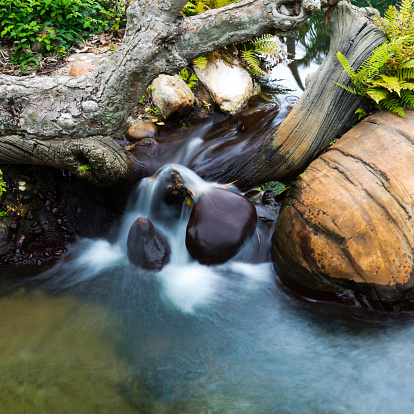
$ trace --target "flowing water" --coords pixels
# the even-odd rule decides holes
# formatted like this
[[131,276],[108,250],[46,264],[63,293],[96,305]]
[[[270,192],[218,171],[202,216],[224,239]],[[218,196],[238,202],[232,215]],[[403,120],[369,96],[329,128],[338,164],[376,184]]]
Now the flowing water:
[[[160,205],[160,184],[171,170],[179,171],[184,182],[197,196],[214,184],[205,182],[187,168],[176,164],[161,167],[155,176],[143,180],[133,194],[122,222],[111,241],[103,239],[80,239],[56,267],[39,276],[29,278],[3,291],[0,297],[0,414],[98,413],[153,413],[157,414],[240,413],[266,414],[335,413],[414,413],[414,324],[412,320],[386,319],[333,307],[320,308],[314,303],[305,303],[287,294],[278,282],[267,252],[254,255],[256,238],[268,239],[270,233],[259,229],[253,239],[234,259],[221,266],[202,266],[189,257],[184,245],[185,227],[191,208],[185,205],[180,212]],[[171,262],[158,274],[142,270],[128,263],[125,246],[129,227],[138,216],[149,217],[168,237],[172,250]],[[190,137],[180,151],[173,151],[173,161],[188,165],[194,155],[203,147],[206,133],[217,127],[214,119],[190,129]],[[278,98],[273,117],[282,116],[285,96],[297,96],[301,91],[291,91]]]

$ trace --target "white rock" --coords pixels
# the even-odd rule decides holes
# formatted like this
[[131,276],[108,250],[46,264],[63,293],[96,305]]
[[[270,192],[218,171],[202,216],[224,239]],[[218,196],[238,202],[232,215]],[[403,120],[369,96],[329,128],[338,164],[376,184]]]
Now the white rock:
[[194,69],[198,78],[209,92],[212,98],[219,107],[222,112],[233,114],[240,110],[255,93],[255,88],[251,77],[247,70],[238,65],[231,67],[225,64],[223,60],[219,59],[209,60],[205,69],[201,70],[197,68]]

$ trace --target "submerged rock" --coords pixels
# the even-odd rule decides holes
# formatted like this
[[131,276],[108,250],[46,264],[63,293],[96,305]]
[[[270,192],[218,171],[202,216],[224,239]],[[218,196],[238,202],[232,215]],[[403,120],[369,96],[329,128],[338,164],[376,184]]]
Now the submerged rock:
[[257,215],[254,205],[242,196],[231,191],[219,188],[212,188],[201,195],[197,202],[195,203],[187,226],[186,235],[186,246],[191,256],[203,264],[213,265],[224,263],[236,255],[244,244],[251,238],[255,231],[257,222]]
[[181,79],[179,75],[172,76],[166,75],[161,75],[152,82],[155,89],[152,96],[155,105],[164,119],[168,119],[173,117],[186,115],[192,108],[194,103],[194,96],[191,90],[185,82]]
[[139,267],[153,271],[159,271],[169,262],[171,250],[167,239],[162,232],[155,228],[151,221],[145,218],[139,217],[132,225],[128,234],[127,247],[127,254],[130,262]]
[[327,300],[336,300],[350,304],[385,311],[398,311],[402,309],[414,309],[414,111],[407,110],[405,119],[389,112],[383,111],[371,116],[353,128],[308,167],[284,201],[273,237],[273,255],[279,269],[282,281],[295,290],[308,297]]

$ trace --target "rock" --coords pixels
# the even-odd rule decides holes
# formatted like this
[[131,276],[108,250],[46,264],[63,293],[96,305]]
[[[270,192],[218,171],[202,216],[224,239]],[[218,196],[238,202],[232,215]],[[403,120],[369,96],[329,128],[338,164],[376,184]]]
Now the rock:
[[127,243],[127,254],[131,263],[142,268],[153,271],[159,271],[169,262],[171,250],[166,238],[159,230],[155,228],[151,221],[145,218],[139,217],[132,225],[129,232]]
[[187,198],[187,197],[192,196],[183,183],[181,177],[178,172],[173,170],[167,178],[165,182],[165,186],[162,194],[162,198],[165,203],[170,206],[175,205],[179,207],[179,213],[181,213],[181,207]]
[[0,223],[0,247],[2,247],[6,245],[11,239],[11,232],[8,227],[8,226],[3,223]]
[[414,111],[406,110],[406,119],[385,111],[374,114],[354,127],[309,166],[287,195],[275,228],[272,251],[282,281],[290,287],[305,296],[317,299],[338,301],[348,304],[385,311],[398,311],[402,309],[414,309]]
[[195,67],[193,67],[199,80],[205,87],[222,112],[226,113],[233,114],[240,110],[246,104],[250,97],[258,92],[254,85],[251,77],[247,70],[237,64],[232,67],[228,66],[222,59],[216,59],[214,60],[209,60],[205,69],[201,70]]
[[255,208],[247,199],[240,195],[224,189],[218,188],[212,188],[201,195],[194,205],[190,217],[186,232],[186,243],[187,249],[192,257],[201,263],[211,265],[224,263],[236,255],[247,241],[251,238],[255,231],[257,222],[257,216]]
[[72,54],[65,59],[67,63],[62,67],[60,67],[56,70],[49,74],[49,76],[68,76],[72,66],[74,62],[79,61],[83,62],[88,63],[97,67],[102,63],[110,56],[114,53],[112,50],[98,55],[97,54],[84,52],[80,53],[76,53]]
[[173,76],[165,75],[161,75],[152,82],[155,89],[152,96],[155,105],[164,119],[168,119],[172,117],[184,116],[192,109],[194,102],[194,96],[191,90],[185,82],[177,75]]
[[157,135],[158,129],[153,123],[147,122],[137,122],[129,127],[126,133],[126,136],[128,140],[137,141],[146,138],[152,138]]
[[71,76],[75,77],[84,75],[97,67],[93,64],[88,62],[77,60],[72,64],[72,65],[68,75]]

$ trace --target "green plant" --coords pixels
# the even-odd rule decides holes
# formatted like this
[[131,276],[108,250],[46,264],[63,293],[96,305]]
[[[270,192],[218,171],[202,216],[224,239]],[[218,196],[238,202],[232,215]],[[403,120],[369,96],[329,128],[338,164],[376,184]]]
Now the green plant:
[[12,48],[11,62],[19,65],[22,72],[29,66],[36,66],[39,62],[33,45],[37,42],[43,55],[58,54],[64,54],[74,42],[79,42],[91,33],[98,33],[104,30],[115,29],[125,25],[124,7],[122,0],[110,2],[98,0],[0,0],[0,35],[3,43],[8,43]]
[[184,68],[179,74],[179,75],[188,85],[191,88],[195,87],[195,86],[197,83],[198,79],[196,75],[194,74],[193,73],[190,77],[190,74],[187,68]]
[[160,114],[158,109],[155,106],[145,107],[145,112],[149,114],[152,113],[157,116],[161,115]]
[[398,9],[394,6],[389,6],[383,18],[378,14],[376,20],[377,25],[383,30],[389,40],[374,50],[372,55],[363,63],[359,70],[355,71],[344,56],[339,51],[337,55],[339,60],[350,77],[354,88],[338,84],[349,92],[372,99],[378,109],[388,109],[400,115],[405,117],[404,107],[409,108],[414,108],[414,5],[413,0],[402,0]]
[[88,171],[92,170],[92,168],[90,164],[86,164],[81,166],[80,165],[79,170],[83,170]]
[[201,0],[203,1],[197,0],[191,0],[186,3],[182,11],[184,16],[192,16],[203,12],[211,9],[215,9],[223,7],[238,1],[240,0]]
[[281,48],[281,43],[279,42],[277,37],[269,34],[262,36],[253,40],[240,43],[235,46],[239,48],[241,56],[244,60],[251,73],[255,75],[264,75],[266,74],[262,67],[263,62],[266,61],[268,65],[273,66],[282,61],[286,57],[286,53]]
[[283,183],[276,181],[271,181],[261,185],[258,189],[260,191],[264,191],[262,192],[269,190],[276,194],[279,194],[286,190],[286,189],[290,187],[286,187]]
[[[213,60],[217,58],[221,58],[230,66],[234,65],[236,56],[240,56],[241,63],[254,75],[265,75],[266,73],[262,68],[265,63],[268,66],[274,66],[286,57],[286,53],[280,48],[281,44],[276,36],[268,34],[252,40],[234,44],[232,49],[224,47],[214,52],[210,53],[206,56],[201,56],[193,60],[193,64],[202,71],[207,65],[208,60]],[[210,9],[215,9],[224,7],[240,0],[189,0],[182,11],[184,16],[192,16]]]
[[144,101],[149,101],[152,96],[152,91],[155,90],[155,86],[151,84],[151,85],[148,86],[146,93],[140,100],[139,102],[140,104],[144,104]]

